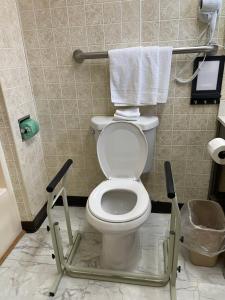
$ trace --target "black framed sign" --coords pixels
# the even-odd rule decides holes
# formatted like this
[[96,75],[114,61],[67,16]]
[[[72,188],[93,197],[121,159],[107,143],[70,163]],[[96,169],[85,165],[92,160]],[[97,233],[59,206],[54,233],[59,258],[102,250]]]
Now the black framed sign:
[[194,67],[193,72],[195,72],[202,62],[200,70],[196,78],[192,81],[191,100],[191,104],[217,104],[220,102],[221,94],[221,90],[223,77],[224,67],[225,56],[207,56],[202,64],[204,57],[197,57],[194,61]]

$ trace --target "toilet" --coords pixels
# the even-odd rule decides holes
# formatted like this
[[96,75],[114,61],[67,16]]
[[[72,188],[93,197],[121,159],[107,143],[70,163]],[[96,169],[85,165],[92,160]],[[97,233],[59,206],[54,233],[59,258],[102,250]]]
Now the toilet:
[[148,172],[151,168],[153,160],[155,136],[156,128],[159,122],[157,117],[142,117],[137,121],[131,122],[117,121],[113,121],[112,117],[93,117],[91,123],[97,142],[97,153],[100,166],[107,179],[98,185],[91,193],[88,199],[86,207],[86,213],[87,221],[97,230],[102,234],[102,249],[100,257],[100,261],[101,267],[108,269],[129,270],[135,267],[140,257],[140,248],[139,229],[149,217],[151,210],[151,203],[149,195],[141,181],[140,177],[143,172]]

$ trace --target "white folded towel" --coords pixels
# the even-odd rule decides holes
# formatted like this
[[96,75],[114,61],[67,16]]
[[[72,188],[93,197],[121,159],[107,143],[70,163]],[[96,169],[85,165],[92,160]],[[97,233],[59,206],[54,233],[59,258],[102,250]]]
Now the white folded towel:
[[139,107],[128,107],[126,108],[121,108],[116,110],[116,114],[119,115],[127,117],[132,116],[130,117],[140,116],[140,114]]
[[138,120],[138,119],[140,116],[140,112],[138,107],[127,107],[129,108],[125,108],[117,109],[114,115],[114,120],[132,120],[130,121]]
[[153,47],[143,47],[141,48],[142,56],[139,73],[140,79],[140,83],[138,95],[139,103],[143,105],[153,105],[157,104],[158,99],[159,77],[159,66],[160,62],[159,55],[159,47],[155,46],[151,46]]
[[113,119],[115,121],[123,121],[121,120],[128,121],[137,121],[138,120],[140,116],[138,118],[137,116],[133,117],[125,117],[118,115],[117,116],[115,112]]
[[169,89],[170,79],[171,68],[172,58],[172,52],[173,48],[171,47],[160,47],[159,50],[159,81],[158,94],[158,98],[157,102],[160,103],[166,103],[167,101]]
[[110,70],[110,79],[111,99],[112,103],[117,104],[135,105],[138,104],[138,96],[140,84],[140,78],[139,74],[141,62],[141,47],[130,47],[132,48],[119,49],[115,49],[108,51],[109,56]]
[[172,47],[160,47],[155,46],[151,47],[134,47],[123,49],[109,50],[110,68],[110,78],[111,100],[114,105],[129,105],[133,106],[146,105],[154,105],[158,103],[165,103],[167,99],[169,86],[172,55]]

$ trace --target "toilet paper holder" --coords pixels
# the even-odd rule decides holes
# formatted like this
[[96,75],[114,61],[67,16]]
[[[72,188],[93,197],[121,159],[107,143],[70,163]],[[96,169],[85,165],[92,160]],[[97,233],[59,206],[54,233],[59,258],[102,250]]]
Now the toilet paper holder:
[[31,115],[27,115],[19,119],[18,120],[19,126],[22,139],[22,141],[25,141],[31,138],[37,134],[39,130],[39,125],[37,121],[32,119],[30,116]]
[[222,151],[218,153],[219,158],[221,159],[225,159],[225,151]]

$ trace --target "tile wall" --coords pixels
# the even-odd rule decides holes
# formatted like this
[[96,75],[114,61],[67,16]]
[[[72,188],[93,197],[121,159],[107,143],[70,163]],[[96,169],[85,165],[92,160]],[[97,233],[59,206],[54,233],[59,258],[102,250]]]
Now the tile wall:
[[20,213],[21,218],[26,220],[30,214],[27,203],[27,197],[24,190],[24,187],[20,170],[14,142],[10,126],[8,117],[5,106],[3,94],[0,88],[0,109],[1,113],[0,130],[0,139],[1,143],[4,153],[12,184],[17,203]]
[[46,200],[45,186],[47,182],[46,172],[41,141],[39,134],[32,139],[26,142],[22,142],[18,124],[18,119],[26,115],[30,114],[32,118],[37,118],[35,105],[30,82],[24,48],[16,0],[1,0],[0,9],[0,136],[7,162],[22,221],[29,221],[33,219],[44,204]]
[[[45,162],[49,178],[53,176],[62,163],[69,157],[74,158],[75,166],[71,173],[68,186],[70,195],[76,195],[87,196],[94,187],[104,179],[98,165],[94,137],[90,128],[90,118],[94,115],[112,115],[114,110],[110,102],[108,60],[87,61],[82,64],[76,64],[72,58],[73,51],[78,48],[89,51],[141,45],[158,45],[187,46],[198,44],[197,38],[204,27],[197,22],[197,8],[198,0],[142,0],[142,15],[140,19],[140,0],[18,0],[19,7],[31,80],[39,118],[40,122]],[[165,183],[163,171],[163,160],[171,160],[178,194],[180,202],[190,199],[207,199],[207,193],[211,162],[206,151],[206,143],[215,136],[217,106],[190,106],[190,84],[184,85],[176,84],[172,79],[175,74],[179,74],[184,65],[192,59],[194,55],[186,56],[180,55],[173,58],[171,82],[169,99],[167,104],[144,109],[144,114],[150,114],[159,115],[160,125],[157,132],[155,163],[153,170],[148,176],[144,176],[143,180],[152,198],[156,200],[166,200],[165,193]],[[217,38],[220,44],[223,44],[225,10],[223,9],[217,32]],[[186,70],[183,76],[188,77],[191,72],[191,63]]]

